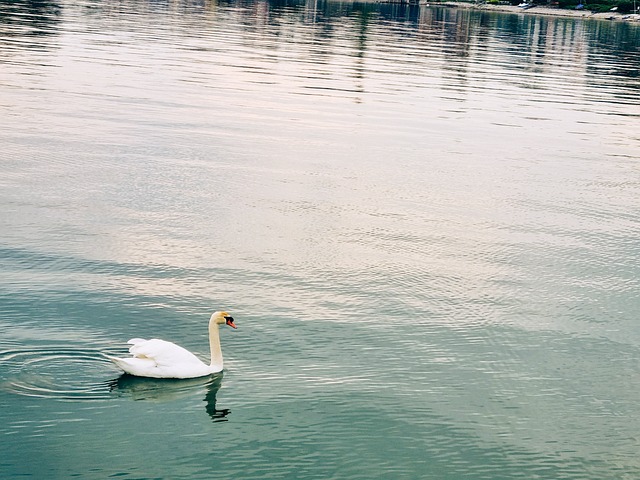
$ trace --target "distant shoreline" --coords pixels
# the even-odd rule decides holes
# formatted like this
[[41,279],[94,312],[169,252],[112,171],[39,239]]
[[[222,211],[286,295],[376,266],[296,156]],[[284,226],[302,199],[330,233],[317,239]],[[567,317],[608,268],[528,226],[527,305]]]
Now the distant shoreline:
[[[586,10],[579,10],[555,8],[542,6],[536,6],[526,9],[517,6],[507,5],[498,5],[463,2],[436,2],[432,3],[427,0],[420,0],[418,4],[423,6],[427,5],[490,11],[510,13],[516,13],[565,17],[606,20],[613,21],[620,21],[636,23],[640,23],[640,14],[622,14],[615,12],[606,12],[596,13]],[[397,3],[393,0],[381,0],[381,3]]]

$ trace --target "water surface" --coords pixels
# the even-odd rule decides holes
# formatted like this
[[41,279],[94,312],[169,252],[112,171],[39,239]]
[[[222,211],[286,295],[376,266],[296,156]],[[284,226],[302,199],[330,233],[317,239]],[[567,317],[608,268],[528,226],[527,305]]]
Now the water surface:
[[[0,4],[0,269],[0,477],[80,478],[459,479],[635,479],[639,477],[640,266],[639,115],[640,27],[631,24],[426,7],[330,2],[96,1],[19,1]],[[162,337],[207,357],[206,321],[215,309],[228,309],[237,320],[238,330],[222,330],[225,375],[181,382],[125,378],[103,355],[125,353],[129,337]]]

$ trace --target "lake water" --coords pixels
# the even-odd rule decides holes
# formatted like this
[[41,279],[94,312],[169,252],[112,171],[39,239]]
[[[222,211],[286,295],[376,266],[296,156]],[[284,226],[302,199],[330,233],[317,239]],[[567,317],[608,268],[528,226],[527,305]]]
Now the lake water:
[[[615,22],[480,12],[461,9],[316,1],[38,1],[0,2],[0,478],[327,479],[640,479],[640,26]],[[225,375],[186,381],[146,380],[123,376],[104,356],[125,353],[129,337],[164,337],[208,358],[207,320],[219,308],[235,316],[238,329],[222,328]]]

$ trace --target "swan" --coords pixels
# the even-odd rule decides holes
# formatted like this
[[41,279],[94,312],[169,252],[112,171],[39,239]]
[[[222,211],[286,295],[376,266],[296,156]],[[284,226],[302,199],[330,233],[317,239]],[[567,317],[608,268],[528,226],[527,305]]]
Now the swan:
[[219,333],[219,325],[228,325],[235,329],[234,319],[226,311],[212,313],[209,323],[209,337],[211,353],[211,363],[207,365],[186,349],[171,342],[158,339],[144,340],[137,337],[126,342],[131,345],[128,351],[134,356],[130,358],[107,357],[128,374],[141,377],[186,379],[187,378],[195,378],[223,371],[223,361]]

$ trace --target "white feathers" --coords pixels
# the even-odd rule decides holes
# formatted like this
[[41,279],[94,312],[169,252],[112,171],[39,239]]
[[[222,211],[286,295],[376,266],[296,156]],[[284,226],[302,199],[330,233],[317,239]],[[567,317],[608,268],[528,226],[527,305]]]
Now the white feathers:
[[107,357],[125,372],[137,376],[160,378],[193,378],[203,376],[222,371],[223,367],[222,356],[219,337],[219,325],[225,323],[235,328],[232,318],[225,312],[216,312],[211,317],[209,324],[209,336],[211,352],[211,363],[207,365],[186,349],[173,343],[159,339],[153,339],[147,340],[139,338],[135,338],[128,341],[131,358]]

